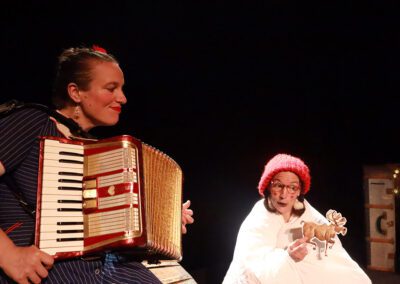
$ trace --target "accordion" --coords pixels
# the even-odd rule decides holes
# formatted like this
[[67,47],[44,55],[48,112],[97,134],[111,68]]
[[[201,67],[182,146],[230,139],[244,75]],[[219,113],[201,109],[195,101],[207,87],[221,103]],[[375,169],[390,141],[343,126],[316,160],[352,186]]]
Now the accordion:
[[40,137],[40,144],[37,207],[35,234],[35,245],[57,259],[63,259],[82,256],[88,256],[103,252],[119,250],[149,259],[171,259],[178,260],[182,259],[181,238],[182,191],[182,170],[176,162],[160,151],[128,135],[94,141],[71,140],[55,137]]

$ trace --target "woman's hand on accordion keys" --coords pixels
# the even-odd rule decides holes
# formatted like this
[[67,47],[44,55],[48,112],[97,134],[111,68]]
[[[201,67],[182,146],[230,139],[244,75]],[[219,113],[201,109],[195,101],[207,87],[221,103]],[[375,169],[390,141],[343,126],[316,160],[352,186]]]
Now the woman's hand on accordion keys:
[[193,214],[193,210],[189,209],[191,203],[190,200],[187,200],[182,206],[182,233],[185,234],[187,233],[186,225],[188,224],[192,224],[194,221]]

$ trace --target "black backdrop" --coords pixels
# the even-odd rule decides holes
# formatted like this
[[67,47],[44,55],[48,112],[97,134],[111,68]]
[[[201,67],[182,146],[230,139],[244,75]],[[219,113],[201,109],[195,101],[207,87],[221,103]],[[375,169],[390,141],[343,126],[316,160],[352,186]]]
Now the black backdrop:
[[184,238],[184,267],[201,283],[220,283],[229,265],[240,224],[258,198],[256,187],[265,162],[279,151],[301,156],[310,167],[312,174],[312,188],[307,198],[322,214],[332,207],[348,218],[349,233],[341,239],[351,255],[362,265],[366,265],[365,232],[362,181],[362,165],[367,164],[395,163],[400,161],[398,148],[398,90],[400,37],[396,1],[381,1],[377,3],[342,1],[325,1],[309,4],[281,1],[259,1],[255,3],[224,1],[184,1],[180,2],[132,1],[47,1],[27,1],[16,4],[2,3],[0,11],[1,31],[1,102],[11,98],[48,104],[57,56],[64,47],[99,44],[118,58],[125,73],[126,84],[125,91],[129,102],[123,110],[121,121],[117,127],[96,130],[96,134],[106,136],[130,134],[166,152],[180,164],[185,174],[184,198],[192,200],[196,221]]

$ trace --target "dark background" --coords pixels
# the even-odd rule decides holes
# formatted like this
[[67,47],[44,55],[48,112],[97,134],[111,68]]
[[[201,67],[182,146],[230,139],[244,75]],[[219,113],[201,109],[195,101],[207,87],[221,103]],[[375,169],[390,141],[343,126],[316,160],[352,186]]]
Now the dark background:
[[356,2],[352,1],[326,1],[302,3],[282,1],[211,1],[161,1],[126,1],[29,1],[14,4],[2,3],[0,8],[1,54],[1,102],[12,98],[48,104],[57,56],[63,49],[71,46],[99,44],[118,58],[125,73],[127,102],[118,126],[96,130],[96,134],[106,136],[130,134],[160,149],[175,159],[182,167],[185,175],[184,198],[191,200],[196,220],[184,238],[184,258],[182,265],[201,283],[220,283],[230,263],[239,226],[259,197],[256,187],[266,161],[280,151],[302,157],[312,172],[312,187],[307,199],[323,214],[332,207],[348,218],[348,234],[340,239],[352,257],[364,267],[367,262],[363,184],[363,165],[400,162],[398,146],[399,116],[399,59],[400,31],[397,1]]

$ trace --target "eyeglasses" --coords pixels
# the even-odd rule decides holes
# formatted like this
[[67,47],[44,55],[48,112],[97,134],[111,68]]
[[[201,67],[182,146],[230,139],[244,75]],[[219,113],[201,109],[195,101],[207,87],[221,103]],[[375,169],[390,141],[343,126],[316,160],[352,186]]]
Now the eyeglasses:
[[293,194],[298,191],[300,190],[300,186],[295,184],[287,185],[284,184],[279,181],[275,180],[274,180],[272,181],[271,182],[271,191],[273,191],[275,193],[279,193],[283,192],[284,189],[287,188],[288,193]]

